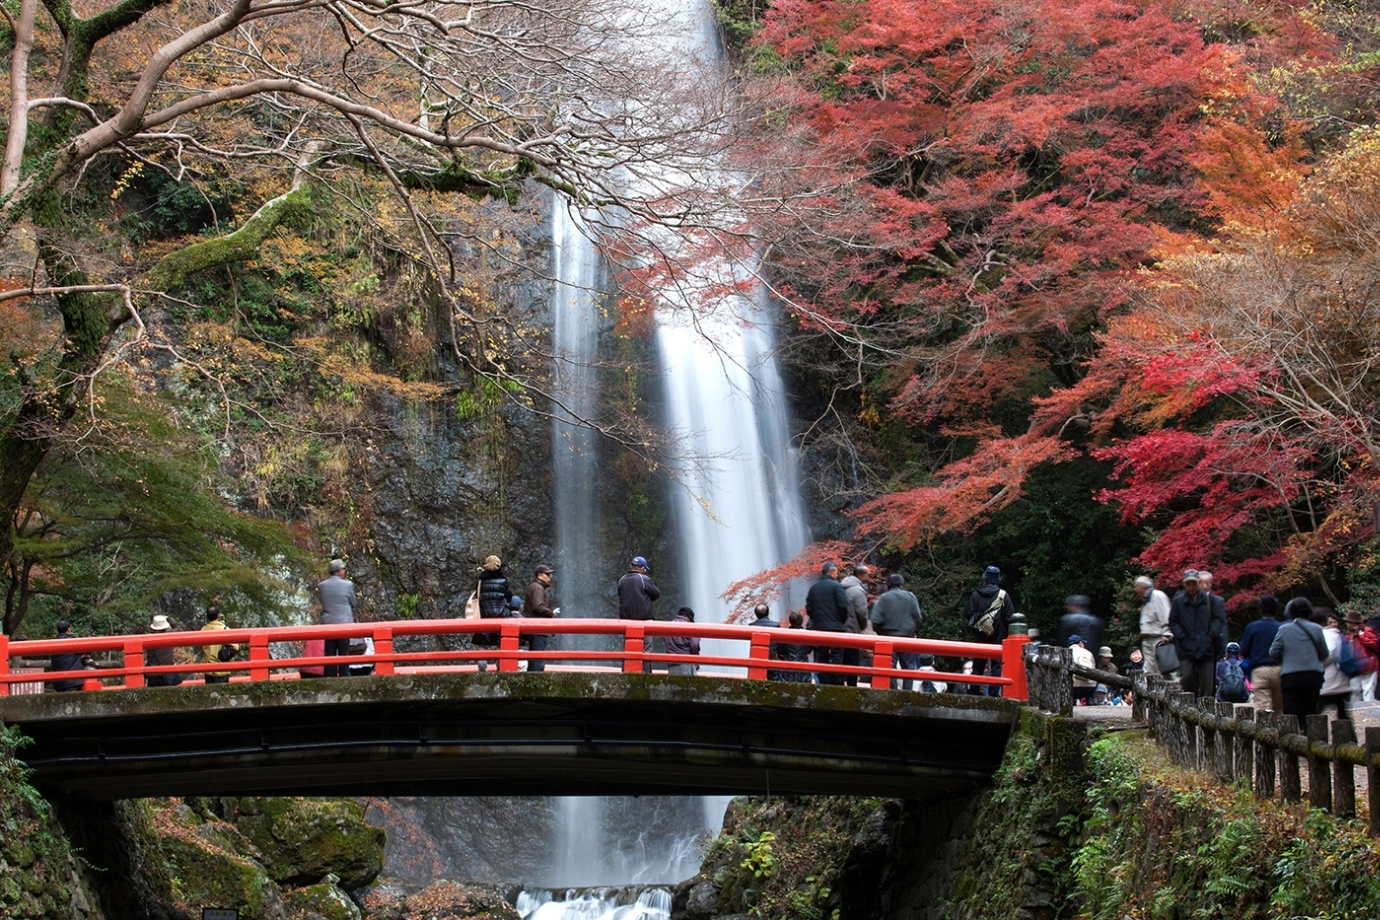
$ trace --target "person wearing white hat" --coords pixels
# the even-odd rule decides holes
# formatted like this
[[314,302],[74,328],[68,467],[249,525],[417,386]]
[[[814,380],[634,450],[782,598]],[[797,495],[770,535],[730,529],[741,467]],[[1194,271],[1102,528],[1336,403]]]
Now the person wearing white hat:
[[[176,664],[174,647],[158,647],[145,650],[145,666],[170,666]],[[182,681],[182,674],[157,674],[146,677],[146,685],[151,687],[179,685]],[[167,615],[158,614],[153,616],[148,630],[153,633],[164,633],[173,629]]]

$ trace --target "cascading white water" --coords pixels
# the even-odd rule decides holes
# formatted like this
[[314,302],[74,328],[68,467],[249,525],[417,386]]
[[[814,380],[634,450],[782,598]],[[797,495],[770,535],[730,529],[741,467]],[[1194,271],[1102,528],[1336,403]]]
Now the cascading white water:
[[[756,256],[699,260],[676,283],[662,291],[656,336],[662,374],[665,427],[674,433],[681,461],[676,471],[680,485],[672,496],[683,602],[695,611],[697,622],[722,623],[728,616],[721,595],[729,584],[793,558],[810,540],[799,482],[798,459],[790,442],[787,405],[775,353],[775,328],[765,290],[756,278]],[[709,0],[653,0],[665,8],[666,22],[676,24],[670,48],[708,70],[725,68]],[[740,643],[706,642],[702,654],[744,654]]]
[[629,891],[616,889],[596,889],[565,892],[558,898],[554,892],[547,891],[519,892],[515,907],[524,920],[668,920],[673,901],[670,892],[660,887],[639,891],[634,900],[628,901]]
[[[728,612],[719,596],[731,583],[792,558],[809,540],[782,383],[774,354],[774,326],[762,287],[754,281],[757,264],[725,259],[705,265],[702,259],[660,297],[656,341],[663,384],[664,427],[675,435],[679,459],[672,499],[678,559],[666,561],[679,569],[680,604],[694,609],[700,622],[724,622]],[[721,828],[727,797],[706,797],[682,829],[644,841],[645,828],[624,826],[616,849],[603,845],[610,835],[610,799],[566,798],[557,801],[558,837],[553,883],[589,885],[679,881],[698,869],[697,840]],[[557,391],[571,412],[593,418],[597,411],[598,290],[603,276],[599,254],[583,223],[558,204],[552,222],[556,278],[553,306],[557,360]],[[554,426],[558,589],[564,615],[596,615],[608,561],[602,557],[597,495],[597,447],[592,432],[569,423],[568,415]],[[647,0],[642,8],[662,22],[661,43],[667,55],[709,72],[725,69],[709,0]],[[608,915],[629,908],[568,900],[534,905],[529,915],[536,920],[665,920],[666,911]],[[743,653],[734,642],[705,643],[705,655]],[[670,173],[655,178],[664,187]]]
[[555,408],[553,456],[555,497],[557,592],[564,616],[598,616],[601,578],[606,578],[606,564],[596,549],[601,532],[599,503],[594,489],[598,480],[596,433],[578,422],[595,418],[598,413],[597,355],[601,321],[599,303],[604,282],[603,260],[583,221],[558,200],[553,208],[552,223],[554,289],[552,299],[556,368],[555,389],[564,405]]

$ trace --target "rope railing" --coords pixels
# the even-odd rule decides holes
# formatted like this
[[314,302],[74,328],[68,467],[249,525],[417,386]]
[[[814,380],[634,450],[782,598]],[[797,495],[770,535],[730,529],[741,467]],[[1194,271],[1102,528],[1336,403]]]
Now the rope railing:
[[[886,689],[892,681],[932,680],[975,686],[998,686],[1006,698],[1024,701],[1028,697],[1021,650],[1027,637],[1014,635],[1000,644],[975,643],[727,625],[653,621],[512,618],[396,621],[350,624],[168,632],[116,636],[14,641],[0,635],[0,696],[11,695],[12,687],[36,681],[31,669],[16,664],[63,654],[108,655],[114,663],[102,668],[43,673],[43,683],[80,678],[88,691],[146,687],[149,676],[173,674],[190,683],[210,674],[229,676],[232,682],[298,679],[302,668],[372,665],[375,675],[476,670],[481,662],[495,662],[499,673],[520,671],[521,662],[544,662],[556,668],[604,669],[632,673],[677,664],[693,664],[714,672],[714,676],[766,680],[770,672],[815,674],[854,678],[863,687]],[[940,658],[1002,662],[1002,677],[896,668],[899,653],[927,653]],[[164,648],[195,650],[231,644],[247,650],[247,660],[146,665],[145,651]],[[772,649],[784,645],[855,649],[873,656],[871,665],[846,665],[780,660]],[[273,655],[287,643],[367,638],[373,640],[373,654],[338,656]],[[743,655],[683,655],[653,651],[652,640],[670,637],[734,641]],[[530,636],[606,637],[610,648],[549,649],[537,652],[521,645]],[[497,648],[456,647],[401,651],[396,644],[416,645],[429,638],[439,645],[480,634],[499,636]]]
[[1196,696],[1157,675],[1138,674],[1133,679],[1072,665],[1069,649],[1042,645],[1027,652],[1031,704],[1052,712],[1066,714],[1072,711],[1072,677],[1077,674],[1120,687],[1129,685],[1135,700],[1134,718],[1147,722],[1151,735],[1177,765],[1213,775],[1226,783],[1246,783],[1257,799],[1299,804],[1306,795],[1309,805],[1344,819],[1356,818],[1356,769],[1366,770],[1370,835],[1380,837],[1380,727],[1366,727],[1362,744],[1353,722],[1322,715],[1308,715],[1302,728],[1296,716]]

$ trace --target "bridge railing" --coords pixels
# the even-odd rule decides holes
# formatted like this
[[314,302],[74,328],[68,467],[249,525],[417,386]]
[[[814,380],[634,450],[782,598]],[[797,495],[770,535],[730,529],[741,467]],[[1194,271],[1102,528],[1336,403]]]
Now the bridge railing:
[[[297,679],[302,668],[372,666],[375,674],[477,669],[480,662],[494,662],[499,672],[517,672],[524,662],[544,662],[550,665],[636,672],[678,664],[694,664],[720,675],[766,680],[769,672],[832,675],[872,688],[887,688],[892,681],[924,679],[971,686],[997,685],[1008,699],[1027,700],[1028,692],[1021,650],[1027,637],[1013,636],[1000,645],[728,625],[651,621],[513,618],[427,620],[174,632],[13,642],[0,635],[0,696],[10,695],[12,685],[34,682],[33,673],[20,673],[10,662],[76,653],[119,659],[116,665],[43,674],[43,682],[80,678],[87,690],[141,688],[154,675],[175,675],[192,682],[206,675],[227,675],[234,682]],[[900,653],[927,653],[939,658],[1002,662],[1002,676],[906,670],[894,666]],[[852,649],[872,655],[871,665],[848,665],[785,661],[772,657],[773,644]],[[373,654],[339,656],[273,655],[286,644],[318,640],[367,639],[373,639]],[[684,655],[653,651],[652,640],[673,637],[741,642],[744,655]],[[549,649],[537,652],[523,646],[523,640],[535,636],[608,637],[609,648]],[[145,664],[146,651],[167,648],[188,650],[196,660],[166,665]],[[246,660],[207,662],[199,660],[204,646],[238,645]],[[460,640],[478,635],[497,635],[497,648],[461,647]],[[429,638],[434,648],[412,649]]]

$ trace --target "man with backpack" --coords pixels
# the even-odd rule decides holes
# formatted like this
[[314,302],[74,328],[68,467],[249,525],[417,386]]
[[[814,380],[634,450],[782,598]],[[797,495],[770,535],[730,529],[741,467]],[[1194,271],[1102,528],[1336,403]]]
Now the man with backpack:
[[[1010,620],[1016,611],[1010,595],[999,587],[1002,576],[1001,570],[994,565],[986,567],[981,577],[982,584],[971,593],[965,610],[968,624],[974,635],[973,641],[999,645],[1007,636]],[[974,673],[997,677],[1002,676],[1002,664],[1000,659],[982,659],[975,661]],[[1001,687],[988,684],[978,695],[1001,696]]]

